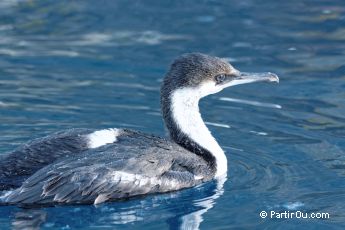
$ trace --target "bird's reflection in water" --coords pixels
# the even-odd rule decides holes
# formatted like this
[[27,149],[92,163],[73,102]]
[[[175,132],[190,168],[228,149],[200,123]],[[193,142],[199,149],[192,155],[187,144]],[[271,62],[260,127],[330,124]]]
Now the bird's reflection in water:
[[181,228],[179,228],[185,230],[194,229],[199,229],[200,224],[203,220],[203,216],[202,215],[208,211],[210,209],[216,204],[216,199],[218,199],[224,192],[223,186],[227,178],[225,176],[221,178],[220,178],[216,181],[216,185],[210,195],[199,199],[193,200],[193,204],[195,207],[199,207],[200,209],[189,214],[184,215],[181,219],[182,219]]
[[192,188],[170,193],[150,196],[133,199],[125,201],[108,203],[96,206],[92,205],[74,206],[62,206],[39,208],[30,209],[30,208],[20,209],[16,208],[12,209],[11,222],[12,229],[23,229],[58,228],[83,228],[90,227],[103,228],[119,227],[130,223],[132,227],[143,227],[149,225],[154,229],[167,224],[170,229],[199,229],[201,223],[204,219],[203,215],[216,204],[216,200],[224,193],[223,187],[226,177]]
[[17,230],[33,230],[40,229],[40,226],[46,221],[47,213],[46,211],[37,209],[23,209],[15,213],[14,218],[14,219],[11,224],[12,229]]

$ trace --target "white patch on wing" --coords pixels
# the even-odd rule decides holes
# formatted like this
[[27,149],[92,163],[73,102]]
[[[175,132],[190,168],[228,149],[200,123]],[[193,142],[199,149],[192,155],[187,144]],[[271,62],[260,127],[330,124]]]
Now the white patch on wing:
[[165,184],[163,185],[169,189],[166,191],[170,191],[173,188],[179,189],[180,185],[177,179],[163,180],[161,178],[157,177],[149,177],[144,175],[136,174],[129,173],[121,171],[115,171],[113,175],[113,180],[116,181],[121,181],[121,183],[134,183],[135,186],[141,187],[145,186],[149,184],[152,186],[153,185],[162,185],[163,182]]
[[116,171],[114,176],[114,180],[119,180],[129,182],[133,182],[139,179],[141,179],[142,176],[140,175],[129,173],[124,172],[120,171]]
[[102,194],[98,195],[94,202],[94,205],[96,205],[104,202],[108,200],[109,199],[107,195],[105,194]]
[[210,81],[210,82],[204,84],[200,87],[181,88],[174,91],[171,97],[172,107],[172,111],[173,117],[176,123],[184,134],[188,136],[197,143],[212,153],[216,159],[217,169],[216,173],[216,177],[226,174],[227,170],[227,159],[223,151],[206,126],[202,119],[199,109],[198,103],[201,98],[207,95],[219,92],[221,90],[216,86],[214,82]]
[[195,175],[194,178],[196,180],[204,179],[203,178],[203,176],[199,176]]
[[112,129],[107,129],[96,131],[88,135],[87,134],[88,142],[88,147],[91,148],[97,148],[104,145],[116,142],[117,140],[117,136],[119,136],[121,130],[119,129],[114,128]]
[[144,186],[148,184],[160,184],[161,182],[161,180],[156,177],[150,177],[137,174],[134,174],[121,171],[116,171],[115,173],[114,171],[113,179],[114,181],[118,181],[130,183],[133,183],[138,186]]
[[[146,175],[143,175],[121,171],[114,171],[110,173],[111,178],[109,182],[118,186],[117,189],[122,193],[129,193],[133,196],[147,193],[153,188],[158,185],[162,191],[159,192],[166,192],[181,189],[187,185],[179,182],[179,178],[175,178],[163,179],[159,176],[150,177]],[[95,205],[105,202],[111,198],[111,191],[107,191],[106,193],[99,193],[94,202]],[[196,179],[201,179],[202,177],[196,175]]]

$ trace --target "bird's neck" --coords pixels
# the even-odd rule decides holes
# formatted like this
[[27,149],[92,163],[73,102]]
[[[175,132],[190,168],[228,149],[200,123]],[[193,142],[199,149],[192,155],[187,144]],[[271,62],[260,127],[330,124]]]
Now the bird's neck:
[[227,170],[227,159],[223,151],[204,123],[200,113],[198,104],[200,99],[203,95],[199,92],[197,88],[183,88],[173,91],[170,95],[169,100],[166,101],[167,105],[162,104],[165,118],[171,136],[174,141],[191,151],[203,157],[215,170],[215,175],[216,177],[224,175]]

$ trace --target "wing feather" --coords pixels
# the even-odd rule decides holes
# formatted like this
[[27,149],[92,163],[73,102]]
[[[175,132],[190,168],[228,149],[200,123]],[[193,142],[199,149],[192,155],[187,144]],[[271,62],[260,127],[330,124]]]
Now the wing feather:
[[[91,203],[98,204],[106,201],[126,198],[139,195],[160,192],[166,192],[188,187],[195,186],[193,175],[189,172],[168,171],[164,172],[157,167],[157,171],[161,174],[154,175],[134,174],[126,171],[122,168],[114,168],[100,164],[99,165],[83,166],[60,172],[58,166],[47,173],[44,169],[37,172],[32,179],[30,178],[19,188],[15,190],[5,198],[5,203],[35,204],[72,203]],[[168,167],[164,164],[163,169]]]

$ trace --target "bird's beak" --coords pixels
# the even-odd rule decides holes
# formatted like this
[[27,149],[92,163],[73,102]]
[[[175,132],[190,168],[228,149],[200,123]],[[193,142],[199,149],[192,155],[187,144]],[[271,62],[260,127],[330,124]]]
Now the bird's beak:
[[279,79],[277,75],[273,73],[269,72],[259,73],[251,73],[243,72],[239,72],[227,83],[226,83],[224,88],[236,85],[250,83],[263,81],[270,82],[274,82],[279,83]]
[[274,82],[279,83],[279,79],[277,75],[273,73],[269,72],[259,73],[254,73],[240,72],[238,76],[234,79],[237,80],[248,81],[252,82],[263,81]]
[[275,82],[279,83],[279,79],[277,75],[273,73],[269,72],[263,73],[254,73],[238,72],[235,76],[233,75],[227,79],[227,81],[222,87],[223,89],[232,86],[237,85],[250,83],[255,82],[264,81],[271,82]]

